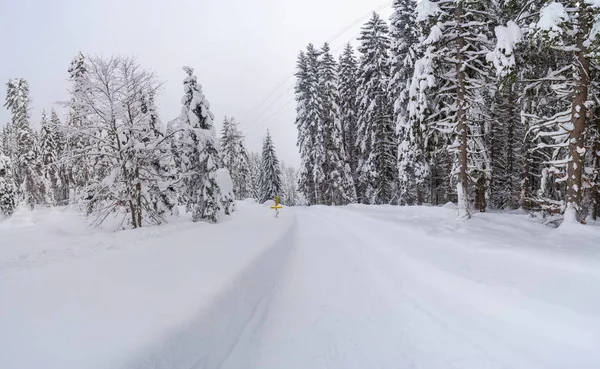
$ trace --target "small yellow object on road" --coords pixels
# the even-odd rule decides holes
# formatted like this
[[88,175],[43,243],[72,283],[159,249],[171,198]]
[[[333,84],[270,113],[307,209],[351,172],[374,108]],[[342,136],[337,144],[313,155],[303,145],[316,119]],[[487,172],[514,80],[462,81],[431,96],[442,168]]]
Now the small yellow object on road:
[[279,202],[279,197],[277,196],[275,196],[275,206],[271,206],[270,208],[275,210],[276,214],[276,218],[278,217],[279,213],[279,209],[283,208],[283,207]]

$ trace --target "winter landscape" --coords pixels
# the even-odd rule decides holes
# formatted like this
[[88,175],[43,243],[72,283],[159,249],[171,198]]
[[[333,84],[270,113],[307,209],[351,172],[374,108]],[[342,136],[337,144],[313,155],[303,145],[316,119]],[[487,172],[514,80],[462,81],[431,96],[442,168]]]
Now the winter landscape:
[[[0,29],[6,34],[25,19],[41,19],[49,34],[12,33],[15,52],[0,62],[0,78],[5,78],[4,110],[0,116],[0,369],[161,368],[169,369],[464,368],[600,368],[600,86],[600,0],[395,0],[377,5],[367,0],[306,1],[302,4],[234,1],[226,5],[189,4],[183,15],[174,4],[124,2],[120,11],[139,15],[129,25],[112,6],[92,0],[88,10],[65,2],[52,5],[79,16],[56,23],[45,18],[61,11],[42,7],[33,13],[23,4],[0,5]],[[79,50],[38,40],[86,23],[90,28],[70,33]],[[162,42],[165,36],[188,37],[203,9],[210,15],[194,35],[201,46]],[[69,60],[56,70],[49,66],[64,60],[54,56],[24,60],[40,50],[54,47]],[[161,60],[194,63],[168,66],[165,79]],[[285,63],[248,47],[275,51]],[[104,15],[115,30],[94,39],[105,26]],[[259,35],[285,39],[267,47]],[[219,23],[217,15],[227,16],[232,25]],[[222,36],[238,46],[223,47]],[[53,85],[46,75],[60,75]]]

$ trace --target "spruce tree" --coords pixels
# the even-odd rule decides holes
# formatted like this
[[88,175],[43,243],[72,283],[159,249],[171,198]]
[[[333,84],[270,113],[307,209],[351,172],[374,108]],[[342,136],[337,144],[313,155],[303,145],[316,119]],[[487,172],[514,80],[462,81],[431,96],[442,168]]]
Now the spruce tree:
[[10,217],[14,211],[16,205],[14,180],[12,177],[12,170],[10,158],[0,152],[0,219],[3,218]]
[[244,145],[244,138],[242,133],[239,129],[237,121],[233,118],[229,118],[225,117],[221,133],[221,152],[223,164],[229,171],[231,175],[233,184],[233,189],[236,199],[241,200],[251,197],[251,172],[248,154]]
[[68,154],[66,145],[67,141],[66,130],[59,118],[55,109],[52,109],[49,123],[54,133],[53,141],[56,143],[56,150],[57,158],[56,167],[58,171],[57,191],[55,194],[55,199],[58,205],[64,205],[68,203],[69,199],[69,180],[67,171],[68,167],[67,163],[68,159],[67,154]]
[[390,77],[390,61],[389,57],[390,43],[388,27],[378,14],[374,13],[370,20],[362,27],[359,50],[361,54],[361,61],[359,69],[357,102],[359,107],[357,144],[360,149],[359,169],[360,173],[358,189],[363,202],[373,204],[388,204],[397,200],[397,137],[393,121],[393,105],[388,92]]
[[460,217],[470,217],[470,183],[475,182],[475,202],[481,211],[485,210],[488,191],[490,165],[484,140],[485,132],[484,123],[490,119],[485,101],[489,96],[489,89],[482,88],[490,85],[490,74],[486,59],[486,55],[491,48],[490,41],[491,1],[470,0],[465,1],[429,2],[430,7],[421,7],[422,13],[418,14],[418,19],[425,31],[426,37],[423,42],[425,47],[422,57],[415,69],[415,73],[429,88],[425,93],[429,95],[427,104],[417,104],[418,109],[428,108],[426,120],[440,133],[447,136],[450,142],[448,149],[454,156],[454,160],[452,173],[455,180],[459,212]]
[[340,111],[338,106],[339,96],[337,78],[337,65],[330,51],[329,45],[325,44],[321,52],[321,60],[319,64],[319,90],[321,106],[319,117],[321,131],[320,135],[324,153],[323,168],[324,177],[323,184],[324,194],[323,203],[330,205],[341,205],[350,203],[356,200],[355,190],[350,168],[346,161],[340,118]]
[[214,223],[218,221],[221,212],[229,213],[231,204],[225,204],[221,202],[222,195],[217,178],[220,160],[215,130],[213,124],[214,116],[210,110],[210,106],[202,91],[202,86],[198,84],[192,68],[184,67],[187,76],[184,80],[184,90],[185,94],[182,98],[183,105],[181,113],[182,147],[177,154],[183,175],[183,193],[186,199],[186,210],[192,213],[192,221],[207,220]]
[[550,166],[545,173],[552,172],[557,181],[565,184],[564,214],[565,222],[584,222],[588,215],[589,203],[586,199],[587,188],[596,186],[585,173],[593,173],[593,161],[588,153],[594,144],[587,139],[590,128],[590,119],[594,114],[592,101],[597,101],[598,65],[597,61],[599,41],[597,34],[599,24],[597,20],[600,13],[600,4],[591,1],[577,2],[562,0],[560,1],[547,1],[545,6],[540,10],[537,26],[545,48],[558,50],[562,54],[561,63],[550,66],[547,75],[554,77],[545,79],[553,84],[549,90],[549,99],[558,100],[560,110],[553,115],[540,116],[539,123],[532,128],[538,138],[550,138],[551,142],[543,142],[541,146],[552,147],[552,153],[547,162]]
[[68,158],[68,164],[65,165],[63,180],[67,183],[63,184],[69,188],[69,198],[72,192],[73,196],[78,197],[84,196],[81,192],[91,182],[93,175],[92,171],[96,163],[87,154],[91,148],[90,146],[92,142],[90,137],[82,134],[84,129],[87,129],[89,112],[87,110],[88,102],[82,99],[88,94],[90,70],[87,61],[83,54],[80,51],[72,60],[68,71],[71,84],[71,99],[69,103],[69,111],[64,132],[65,148],[65,154]]
[[249,156],[250,176],[250,193],[251,197],[255,199],[256,201],[260,201],[260,184],[261,166],[262,168],[261,159],[261,154],[254,152],[250,152]]
[[263,203],[268,200],[273,200],[275,196],[281,196],[282,192],[282,184],[280,164],[275,152],[275,149],[269,132],[268,130],[266,136],[263,142],[263,146],[261,162],[260,187],[260,202]]
[[299,196],[297,188],[298,178],[298,174],[295,168],[286,166],[284,163],[281,163],[282,181],[282,188],[281,203],[287,206],[294,206],[298,205],[299,200]]
[[339,104],[343,144],[346,155],[346,162],[349,164],[356,193],[356,184],[358,180],[357,170],[358,164],[359,151],[356,144],[357,138],[357,120],[358,112],[356,95],[357,91],[358,66],[354,51],[351,45],[347,43],[339,60],[338,74],[339,78]]
[[60,128],[56,126],[54,120],[49,121],[44,110],[42,114],[40,140],[40,145],[41,161],[43,165],[42,170],[44,180],[46,184],[45,199],[45,203],[49,205],[57,205],[57,200],[60,196],[61,181],[58,164],[60,146],[58,130]]
[[14,130],[13,137],[15,141],[15,158],[12,159],[15,170],[15,183],[20,184],[19,191],[21,197],[32,210],[35,205],[43,202],[44,187],[39,170],[41,166],[36,155],[36,144],[29,120],[29,87],[27,81],[21,78],[10,79],[7,85],[6,106],[12,115],[11,125]]
[[393,4],[394,12],[391,17],[390,34],[391,41],[392,75],[390,86],[391,98],[394,102],[394,113],[399,142],[398,151],[399,191],[399,204],[422,204],[424,200],[423,186],[429,174],[429,168],[426,157],[425,146],[427,127],[415,114],[411,114],[409,110],[410,100],[415,98],[411,93],[412,80],[415,70],[415,64],[421,55],[421,47],[416,19],[415,4],[414,0],[395,0]]
[[306,51],[299,54],[297,65],[297,83],[295,89],[295,93],[297,105],[296,110],[297,114],[296,121],[298,132],[298,145],[301,157],[301,168],[299,184],[299,189],[305,196],[309,204],[322,204],[324,193],[323,184],[325,177],[323,170],[323,165],[325,158],[321,121],[320,117],[321,105],[319,90],[319,61],[320,53],[313,44],[309,44]]

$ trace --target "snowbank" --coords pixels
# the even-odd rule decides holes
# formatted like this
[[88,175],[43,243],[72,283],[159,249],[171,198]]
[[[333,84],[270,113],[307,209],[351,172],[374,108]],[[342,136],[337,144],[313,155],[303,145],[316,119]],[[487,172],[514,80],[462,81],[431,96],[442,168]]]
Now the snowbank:
[[113,233],[85,228],[85,223],[73,213],[52,209],[30,214],[30,222],[15,220],[22,226],[0,223],[0,329],[0,367],[13,369],[24,368],[188,368],[197,366],[218,367],[235,344],[236,339],[259,306],[268,296],[291,241],[294,221],[293,215],[287,213],[276,219],[262,206],[239,202],[237,212],[228,221],[215,225],[192,223],[184,219],[165,226]]

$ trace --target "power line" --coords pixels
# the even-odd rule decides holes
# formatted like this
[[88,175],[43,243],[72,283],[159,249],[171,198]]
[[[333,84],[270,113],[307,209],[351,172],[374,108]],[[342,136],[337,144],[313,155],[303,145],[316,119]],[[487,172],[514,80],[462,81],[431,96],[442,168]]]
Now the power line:
[[[329,43],[335,40],[369,16],[374,12],[378,12],[391,4],[391,0],[386,2],[371,10],[344,27],[330,38],[327,42]],[[281,88],[296,74],[293,72],[286,77],[263,99],[250,110],[251,111],[256,110],[262,106]],[[293,88],[293,85],[277,97],[277,99],[268,104],[266,108],[262,109],[260,113],[249,123],[243,123],[247,121],[245,118],[242,122],[242,126],[249,128],[274,106],[277,101],[287,92]],[[341,46],[336,49],[342,48]]]

